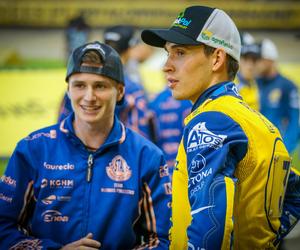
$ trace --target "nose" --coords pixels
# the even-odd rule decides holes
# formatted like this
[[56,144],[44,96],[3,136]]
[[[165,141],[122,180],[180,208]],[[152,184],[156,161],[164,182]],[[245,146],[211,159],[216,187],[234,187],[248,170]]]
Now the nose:
[[175,69],[174,64],[173,64],[171,59],[169,55],[165,63],[163,68],[163,72],[166,73],[170,72],[175,71]]
[[86,90],[84,97],[84,100],[89,101],[94,101],[96,100],[96,96],[94,90],[90,85]]

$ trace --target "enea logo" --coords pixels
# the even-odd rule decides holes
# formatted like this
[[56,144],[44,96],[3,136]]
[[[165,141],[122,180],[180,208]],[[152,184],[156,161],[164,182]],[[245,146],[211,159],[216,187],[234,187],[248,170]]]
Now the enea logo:
[[184,12],[181,12],[175,21],[174,20],[173,26],[178,27],[185,29],[189,26],[192,21],[193,20],[188,19],[184,17]]
[[69,221],[69,217],[67,216],[63,216],[62,213],[56,210],[47,210],[41,215],[44,221],[44,222],[48,223],[57,222],[67,222]]
[[210,40],[213,34],[213,33],[207,30],[205,30],[201,32],[201,36],[203,40]]
[[128,180],[131,176],[132,174],[132,170],[131,172],[130,168],[127,163],[122,156],[118,155],[116,156],[115,156],[106,168],[106,172],[107,174],[112,180],[117,181],[124,181]]
[[205,122],[201,122],[193,127],[188,136],[187,151],[187,152],[191,152],[197,149],[202,148],[210,147],[211,148],[217,149],[222,147],[224,140],[228,137],[225,135],[217,135],[208,130],[205,125],[206,124]]

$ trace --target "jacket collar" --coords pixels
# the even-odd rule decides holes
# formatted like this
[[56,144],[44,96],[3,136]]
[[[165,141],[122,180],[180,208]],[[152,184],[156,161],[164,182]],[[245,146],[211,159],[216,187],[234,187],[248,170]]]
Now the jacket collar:
[[[124,125],[120,121],[115,114],[114,119],[114,123],[112,129],[103,145],[101,145],[99,149],[96,151],[102,150],[113,145],[120,144],[124,142],[126,137],[126,130]],[[64,133],[69,137],[70,137],[73,142],[77,144],[80,144],[85,148],[84,144],[81,141],[76,135],[74,129],[73,124],[74,118],[74,114],[73,112],[63,120],[60,124],[60,130]]]
[[239,94],[235,84],[232,82],[225,81],[227,82],[222,82],[215,85],[214,85],[206,90],[202,93],[194,104],[192,108],[192,112],[193,111],[196,109],[208,99],[214,99],[220,96],[227,95],[231,95],[239,98],[242,99],[242,98]]

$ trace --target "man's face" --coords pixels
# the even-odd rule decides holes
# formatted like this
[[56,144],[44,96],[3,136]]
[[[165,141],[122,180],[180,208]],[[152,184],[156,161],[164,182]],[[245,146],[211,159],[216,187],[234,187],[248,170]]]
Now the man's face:
[[75,115],[75,122],[93,124],[104,124],[108,122],[108,120],[113,119],[115,107],[117,101],[121,100],[124,92],[124,86],[105,76],[88,73],[76,73],[71,75],[69,79],[68,94],[70,98]]
[[253,55],[249,54],[248,54],[241,56],[240,65],[240,71],[244,79],[249,81],[255,79],[256,75],[257,67],[256,69],[257,63],[257,57]]
[[262,58],[260,59],[259,59],[257,63],[258,75],[262,77],[267,76],[268,76],[268,75],[272,70],[272,66],[273,68],[274,62],[271,60]]
[[203,45],[192,46],[180,45],[172,43],[166,42],[165,49],[168,54],[167,60],[163,69],[167,79],[168,83],[168,87],[171,89],[173,97],[176,99],[181,100],[185,99],[190,100],[194,103],[198,98],[210,85],[212,77],[212,60],[210,56],[208,58],[204,53],[204,49]]

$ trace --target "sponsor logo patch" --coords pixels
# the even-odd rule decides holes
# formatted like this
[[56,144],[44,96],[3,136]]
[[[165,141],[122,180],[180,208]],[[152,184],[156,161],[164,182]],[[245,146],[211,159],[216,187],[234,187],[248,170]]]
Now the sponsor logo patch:
[[48,162],[44,162],[43,165],[45,169],[50,170],[74,170],[75,168],[75,166],[74,165],[69,163],[63,164],[59,165],[61,164],[56,165],[47,163]]
[[125,181],[129,179],[131,177],[132,173],[131,169],[130,168],[127,163],[122,156],[118,155],[116,156],[115,156],[106,168],[106,172],[107,174],[112,180],[117,181]]
[[188,168],[189,172],[193,174],[196,174],[200,172],[206,165],[206,160],[199,152],[192,160]]
[[52,188],[73,188],[74,186],[74,180],[66,179],[49,179],[43,178],[41,182],[41,188],[49,187]]
[[2,182],[10,186],[15,187],[16,187],[16,180],[14,179],[9,176],[4,175],[0,177],[2,178],[0,179],[1,181]]
[[197,149],[202,148],[211,147],[209,148],[217,149],[222,147],[224,140],[228,137],[225,135],[217,135],[210,131],[205,126],[206,122],[201,122],[194,126],[190,132],[189,131],[187,146],[187,152],[191,152]]
[[56,210],[47,210],[41,215],[42,217],[44,222],[49,223],[58,222],[62,222],[64,223],[69,221],[69,217],[67,216],[63,216],[62,213]]
[[46,204],[44,205],[49,205],[53,203],[55,201],[64,201],[62,202],[70,201],[71,199],[71,197],[69,196],[61,196],[51,195],[47,197],[43,199],[42,198],[42,203]]
[[2,200],[6,202],[11,203],[13,199],[12,197],[9,197],[2,193],[0,193],[0,200]]

